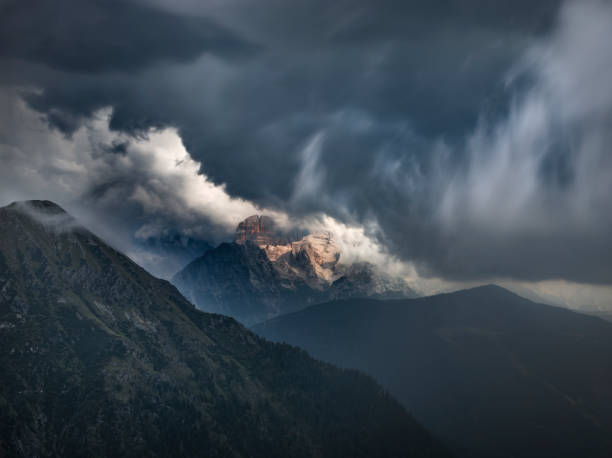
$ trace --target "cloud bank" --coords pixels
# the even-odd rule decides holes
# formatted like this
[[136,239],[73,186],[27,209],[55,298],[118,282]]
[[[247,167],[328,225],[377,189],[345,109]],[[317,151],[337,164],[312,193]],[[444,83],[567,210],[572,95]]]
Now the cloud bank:
[[[48,186],[95,205],[98,212],[139,237],[170,229],[218,239],[244,214],[264,210],[295,221],[329,221],[362,232],[383,258],[391,253],[420,276],[462,283],[498,280],[538,282],[555,280],[608,285],[612,277],[611,188],[612,52],[607,43],[612,24],[612,6],[606,1],[563,2],[511,2],[507,7],[482,0],[383,2],[265,1],[255,9],[247,2],[123,1],[120,22],[102,1],[63,1],[68,11],[57,19],[43,6],[28,9],[22,2],[4,1],[0,53],[4,65],[0,84],[26,102],[28,114],[22,109],[4,111],[3,161],[20,171],[17,157],[28,157],[34,190]],[[57,134],[24,147],[14,138],[34,109]],[[21,189],[17,179],[3,178],[6,194]],[[86,185],[76,188],[71,173],[87,178]],[[158,44],[159,28],[169,30],[167,43]],[[35,28],[42,32],[23,42],[19,39]],[[77,44],[66,39],[77,31],[82,38]],[[54,38],[47,49],[40,37]],[[91,128],[102,117],[106,125]],[[74,150],[67,160],[64,150]]]
[[233,231],[237,222],[254,213],[266,212],[282,221],[285,217],[263,209],[242,199],[230,197],[221,186],[215,185],[199,173],[200,165],[190,157],[174,129],[152,130],[138,139],[109,130],[110,109],[99,111],[68,138],[57,131],[49,130],[44,120],[14,95],[5,92],[0,94],[0,103],[9,109],[10,115],[0,127],[0,159],[2,163],[0,193],[4,205],[14,200],[42,198],[60,202],[86,222],[90,228],[128,253],[152,272],[166,276],[171,275],[182,266],[165,266],[166,262],[137,243],[164,236],[167,229],[174,229],[180,234],[197,240],[220,241]]

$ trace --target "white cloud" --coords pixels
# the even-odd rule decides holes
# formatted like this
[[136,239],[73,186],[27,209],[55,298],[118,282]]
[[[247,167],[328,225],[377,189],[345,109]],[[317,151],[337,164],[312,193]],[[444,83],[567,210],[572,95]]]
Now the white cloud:
[[[588,219],[589,224],[610,227],[609,197],[612,193],[612,157],[610,153],[612,117],[612,51],[608,43],[612,26],[612,5],[607,1],[568,2],[562,10],[558,27],[551,37],[533,46],[521,62],[514,76],[525,75],[533,81],[526,93],[517,97],[504,120],[491,125],[483,121],[470,138],[467,146],[468,168],[451,175],[442,174],[442,179],[449,183],[440,206],[440,218],[446,227],[454,227],[459,220],[486,231],[500,231],[505,234],[524,231],[555,232],[569,224],[579,228]],[[567,149],[566,158],[571,175],[567,183],[557,186],[543,179],[546,157]]]
[[[85,221],[87,225],[151,271],[157,272],[164,259],[133,244],[133,237],[144,239],[162,233],[168,221],[175,221],[185,231],[197,232],[205,220],[230,234],[241,220],[253,214],[266,214],[273,217],[281,227],[300,226],[313,231],[331,231],[342,251],[342,262],[348,263],[368,261],[390,273],[406,276],[415,276],[414,268],[389,254],[375,238],[378,228],[373,221],[365,226],[345,224],[325,214],[290,219],[285,213],[261,208],[248,201],[230,197],[222,185],[215,185],[199,172],[201,164],[190,156],[176,131],[171,128],[150,132],[143,138],[136,139],[108,130],[109,110],[102,110],[69,138],[48,127],[38,114],[31,110],[15,95],[9,92],[1,92],[0,101],[4,106],[10,106],[9,121],[0,126],[0,157],[4,166],[0,172],[2,205],[14,200],[41,198],[54,200]],[[299,198],[316,197],[319,182],[318,157],[323,136],[317,134],[303,149],[303,172],[296,188]],[[130,234],[123,228],[114,227],[107,208],[122,202],[136,204],[148,217]],[[93,188],[104,183],[110,184],[96,199],[98,208],[89,208],[83,201]],[[103,146],[128,144],[125,154],[105,151]]]
[[[54,130],[50,130],[42,118],[28,107],[13,91],[1,91],[0,104],[7,110],[0,125],[0,205],[8,204],[12,201],[42,198],[57,202],[85,221],[90,228],[154,272],[159,259],[134,245],[132,237],[143,238],[159,235],[169,221],[174,221],[186,233],[196,235],[212,227],[221,232],[231,233],[239,221],[255,213],[266,213],[284,222],[286,215],[263,209],[243,199],[229,197],[223,185],[215,185],[199,172],[200,163],[191,159],[175,129],[170,128],[157,131],[152,130],[143,138],[132,138],[109,130],[110,110],[101,110],[69,138]],[[114,227],[112,210],[124,204],[135,204],[146,216],[133,233],[126,233],[124,228]],[[109,146],[125,143],[125,153],[108,151]],[[88,206],[92,192],[96,192],[95,209]]]
[[324,197],[321,194],[322,186],[324,178],[324,173],[319,164],[319,160],[324,139],[324,134],[320,132],[312,136],[302,150],[300,154],[301,162],[301,168],[295,182],[292,198],[294,202],[310,199],[320,199]]

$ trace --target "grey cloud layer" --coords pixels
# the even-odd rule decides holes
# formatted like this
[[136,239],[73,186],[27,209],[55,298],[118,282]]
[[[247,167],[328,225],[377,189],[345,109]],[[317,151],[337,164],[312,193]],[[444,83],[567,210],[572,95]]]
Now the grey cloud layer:
[[60,70],[90,73],[117,71],[134,71],[161,60],[180,62],[191,61],[206,51],[227,57],[245,55],[254,51],[255,47],[209,18],[183,16],[159,10],[140,3],[117,0],[62,0],[51,2],[40,0],[15,1],[9,0],[0,5],[0,56],[36,61]]
[[[559,2],[514,2],[506,6],[481,0],[433,2],[286,2],[271,0],[258,4],[234,0],[226,2],[121,2],[126,12],[114,40],[95,27],[90,30],[81,21],[104,2],[79,2],[65,27],[55,20],[42,27],[62,35],[77,29],[84,35],[78,47],[60,40],[53,53],[43,53],[36,39],[16,47],[6,46],[7,37],[15,41],[24,27],[3,33],[2,55],[14,58],[4,84],[29,84],[43,89],[24,95],[31,106],[47,116],[48,122],[68,133],[98,108],[113,106],[111,128],[131,133],[157,126],[176,126],[191,156],[202,162],[203,171],[216,183],[225,183],[229,193],[295,214],[322,211],[348,221],[378,221],[380,240],[406,259],[414,259],[423,271],[456,279],[504,277],[527,279],[562,278],[607,284],[612,277],[611,224],[606,196],[610,189],[612,167],[606,155],[610,142],[610,56],[604,31],[612,25],[609,5],[604,2],[571,3],[557,20]],[[101,199],[114,184],[109,178],[89,195]],[[114,45],[132,42],[116,60],[111,54]],[[152,33],[158,23],[176,33]],[[26,19],[39,13],[38,9],[19,13]]]

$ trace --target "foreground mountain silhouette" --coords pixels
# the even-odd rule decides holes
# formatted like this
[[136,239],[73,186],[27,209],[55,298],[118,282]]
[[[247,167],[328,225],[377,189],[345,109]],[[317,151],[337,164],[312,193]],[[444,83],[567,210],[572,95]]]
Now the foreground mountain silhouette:
[[322,304],[252,327],[261,336],[301,346],[315,357],[346,367],[358,368],[374,376],[394,395],[434,434],[445,439],[466,456],[499,457],[612,457],[612,324],[596,318],[529,301],[497,286],[487,286],[469,290],[423,298],[393,301],[351,300]]
[[28,201],[0,208],[0,456],[229,456],[278,457],[299,456],[441,456],[445,454],[417,422],[370,377],[313,360],[299,349],[262,340],[231,318],[199,312],[167,282],[155,278],[81,226],[57,205],[46,201]]

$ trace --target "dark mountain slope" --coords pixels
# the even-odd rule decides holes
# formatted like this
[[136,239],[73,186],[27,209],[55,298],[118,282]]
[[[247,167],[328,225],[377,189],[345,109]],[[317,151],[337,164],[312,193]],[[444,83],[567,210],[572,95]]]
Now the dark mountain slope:
[[440,449],[422,428],[369,377],[315,361],[300,350],[262,340],[230,318],[199,312],[166,281],[158,280],[79,225],[59,207],[49,202],[33,201],[0,208],[0,456],[251,456],[255,457],[320,456],[441,456]]
[[220,313],[234,317],[246,324],[259,322],[279,314],[281,310],[294,311],[311,303],[321,302],[324,297],[322,292],[312,289],[302,279],[294,278],[288,286],[266,255],[265,251],[248,240],[242,243],[223,243],[216,248],[208,251],[187,266],[172,279],[173,284],[192,302],[207,312]]
[[612,456],[612,325],[599,319],[558,308],[534,303],[495,286],[490,286],[425,298],[393,301],[349,300],[317,305],[296,313],[276,318],[253,328],[260,336],[301,346],[316,357],[347,367],[359,368],[373,375],[433,432],[453,443],[467,455],[509,457],[597,457]]

